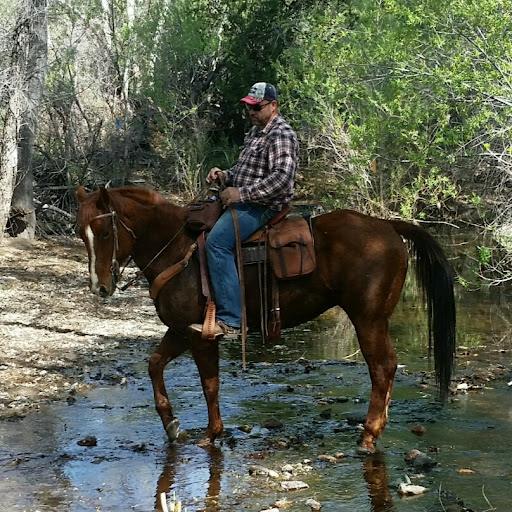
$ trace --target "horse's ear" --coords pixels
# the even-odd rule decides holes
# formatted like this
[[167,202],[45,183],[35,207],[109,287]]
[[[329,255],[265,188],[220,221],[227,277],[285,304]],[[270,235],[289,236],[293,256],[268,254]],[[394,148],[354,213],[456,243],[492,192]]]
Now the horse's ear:
[[79,202],[83,202],[86,198],[87,197],[87,193],[84,187],[82,186],[77,186],[76,191],[76,195],[78,199]]
[[98,208],[102,210],[106,210],[109,208],[110,204],[110,197],[107,188],[100,186],[99,189],[99,198],[97,204]]

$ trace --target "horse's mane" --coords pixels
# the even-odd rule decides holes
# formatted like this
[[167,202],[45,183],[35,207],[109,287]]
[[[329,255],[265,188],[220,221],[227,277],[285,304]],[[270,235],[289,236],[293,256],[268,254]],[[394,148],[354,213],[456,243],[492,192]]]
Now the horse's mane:
[[150,207],[158,205],[171,204],[170,201],[157,191],[148,188],[133,186],[125,186],[127,187],[109,189],[109,195],[113,206],[122,205],[127,200],[132,200],[145,207]]
[[[125,211],[128,202],[134,201],[144,208],[151,208],[159,206],[166,207],[170,209],[178,209],[179,207],[171,203],[168,199],[158,192],[152,189],[136,186],[127,186],[119,188],[110,188],[106,189],[109,196],[110,205],[114,211]],[[92,219],[98,215],[98,202],[101,197],[99,189],[88,195],[86,200],[81,203],[80,208],[80,224],[87,225]]]

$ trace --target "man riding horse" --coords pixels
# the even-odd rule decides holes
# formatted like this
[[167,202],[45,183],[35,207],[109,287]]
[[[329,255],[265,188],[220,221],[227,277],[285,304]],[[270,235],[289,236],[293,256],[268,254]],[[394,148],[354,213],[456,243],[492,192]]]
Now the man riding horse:
[[[311,320],[334,306],[341,307],[353,324],[362,354],[367,361],[372,387],[359,449],[364,453],[374,453],[376,442],[386,425],[397,361],[389,329],[389,320],[401,296],[410,259],[415,260],[414,271],[426,303],[429,345],[434,349],[435,372],[442,402],[449,395],[454,363],[456,336],[456,315],[453,270],[437,240],[421,227],[405,221],[379,219],[349,210],[336,210],[313,218],[311,223],[316,261],[315,270],[299,280],[285,279],[278,283],[281,328],[290,328]],[[170,441],[178,439],[179,425],[165,386],[164,371],[169,363],[187,351],[191,352],[197,367],[208,411],[208,424],[199,444],[207,447],[224,432],[219,400],[220,344],[214,340],[206,344],[200,336],[190,334],[190,327],[200,331],[208,299],[203,292],[200,259],[192,257],[197,246],[197,232],[187,229],[190,209],[176,205],[154,190],[132,186],[113,189],[102,187],[90,194],[80,185],[77,189],[79,233],[87,248],[89,263],[89,285],[92,292],[103,297],[113,295],[119,276],[119,266],[127,265],[130,256],[148,281],[158,315],[168,329],[149,360],[149,373],[153,387],[155,406]],[[223,203],[238,213],[241,238],[248,237],[290,202],[297,168],[298,146],[296,135],[279,114],[275,87],[258,82],[242,100],[249,110],[254,127],[248,133],[237,164],[226,172],[214,167],[209,173],[209,180],[224,178],[228,186],[222,194]],[[208,260],[218,307],[216,331],[219,337],[228,333],[228,326],[238,328],[241,323],[241,295],[233,253],[235,244],[234,221],[229,213],[224,213],[211,232],[207,242]],[[246,307],[248,329],[256,331],[261,325],[261,304],[257,293],[250,293]],[[261,286],[259,268],[247,267],[245,278],[246,290],[257,291]],[[168,278],[153,292],[163,276]],[[268,303],[264,309],[267,314],[272,311]]]
[[[245,104],[254,125],[245,136],[244,144],[237,163],[227,171],[215,167],[210,170],[207,178],[209,182],[219,180],[228,186],[220,195],[224,204],[236,211],[241,239],[245,239],[265,224],[288,204],[292,198],[299,158],[299,147],[296,134],[279,113],[277,89],[270,83],[259,82],[251,87],[249,94],[239,101]],[[206,250],[208,266],[216,303],[215,337],[237,338],[241,324],[241,294],[234,253],[236,242],[234,222],[231,214],[227,209],[214,226],[206,241]],[[202,333],[203,324],[191,324],[191,329]]]

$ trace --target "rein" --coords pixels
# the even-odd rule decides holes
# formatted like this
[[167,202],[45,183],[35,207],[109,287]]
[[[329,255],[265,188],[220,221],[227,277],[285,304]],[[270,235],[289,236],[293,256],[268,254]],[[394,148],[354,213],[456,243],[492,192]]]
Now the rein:
[[[144,271],[153,263],[159,258],[161,254],[165,251],[181,232],[184,228],[186,224],[183,224],[177,232],[150,261],[143,269],[138,271],[135,276],[127,282],[124,286],[119,289],[122,291],[124,291],[135,283],[144,275]],[[184,268],[187,266],[185,265],[182,267]]]

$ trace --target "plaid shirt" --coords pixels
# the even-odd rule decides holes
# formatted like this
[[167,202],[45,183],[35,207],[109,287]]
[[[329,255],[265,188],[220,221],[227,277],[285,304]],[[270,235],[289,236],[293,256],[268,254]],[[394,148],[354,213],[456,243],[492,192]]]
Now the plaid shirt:
[[295,133],[279,114],[263,130],[254,125],[245,136],[244,144],[237,163],[226,171],[226,185],[239,188],[241,201],[265,205],[279,212],[292,198],[299,158],[298,153],[298,141]]

